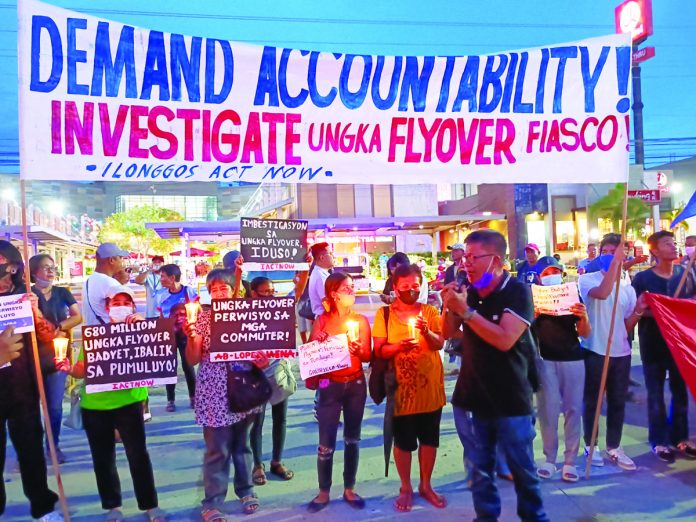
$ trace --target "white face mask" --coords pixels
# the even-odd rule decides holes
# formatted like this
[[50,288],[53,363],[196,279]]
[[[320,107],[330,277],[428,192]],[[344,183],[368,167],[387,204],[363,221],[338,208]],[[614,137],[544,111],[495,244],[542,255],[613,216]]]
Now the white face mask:
[[132,307],[128,306],[114,306],[109,309],[109,316],[113,323],[118,323],[125,322],[126,318],[134,313]]
[[543,286],[547,286],[558,285],[562,284],[562,274],[552,274],[550,275],[544,276],[540,278],[541,283]]
[[694,253],[695,250],[696,252],[696,246],[686,246],[685,248],[685,252],[687,256],[691,257]]
[[344,308],[349,308],[353,306],[356,298],[354,294],[337,294],[335,299],[337,303],[340,303]]
[[51,285],[51,281],[42,279],[35,276],[35,286],[42,289],[47,288]]

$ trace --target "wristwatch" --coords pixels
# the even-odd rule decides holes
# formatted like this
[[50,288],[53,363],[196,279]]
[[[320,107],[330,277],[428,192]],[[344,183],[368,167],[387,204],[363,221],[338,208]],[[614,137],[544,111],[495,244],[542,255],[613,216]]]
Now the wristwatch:
[[460,316],[461,318],[464,323],[466,323],[471,320],[474,315],[476,312],[474,309],[470,308],[463,312]]

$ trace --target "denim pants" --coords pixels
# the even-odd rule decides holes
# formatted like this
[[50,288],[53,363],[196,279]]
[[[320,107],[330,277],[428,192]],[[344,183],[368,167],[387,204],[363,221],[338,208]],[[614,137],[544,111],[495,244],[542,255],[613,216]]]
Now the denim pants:
[[344,489],[353,489],[356,481],[359,457],[359,444],[361,433],[361,427],[367,394],[366,379],[362,377],[346,383],[330,382],[328,387],[319,389],[318,398],[317,413],[319,428],[319,444],[317,462],[319,489],[326,492],[330,491],[332,483],[333,457],[335,450],[339,420],[342,410],[344,421]]
[[90,447],[98,490],[102,506],[106,510],[122,507],[121,487],[116,465],[115,429],[119,432],[125,451],[139,509],[144,511],[158,507],[158,501],[151,461],[146,446],[146,438],[143,417],[143,402],[138,402],[111,410],[94,410],[82,409],[83,424]]
[[[272,462],[281,462],[286,436],[286,423],[287,417],[288,399],[287,399],[275,405],[271,405],[272,415]],[[263,429],[266,407],[264,407],[253,422],[250,435],[254,466],[260,466],[263,461]]]
[[29,501],[31,516],[35,518],[39,518],[53,511],[59,496],[49,489],[47,481],[47,472],[42,443],[43,434],[38,405],[27,408],[25,404],[21,407],[11,404],[6,400],[0,400],[0,517],[3,513],[6,505],[6,496],[4,474],[7,438],[8,431],[17,455],[24,494]]
[[[680,442],[687,440],[689,436],[688,423],[688,397],[686,385],[671,355],[668,360],[647,363],[643,363],[643,368],[647,392],[648,419],[649,425],[649,441],[652,447],[659,445],[665,446],[676,445]],[[669,375],[669,385],[671,394],[669,417],[666,411],[664,396],[664,386],[667,372]]]
[[538,359],[538,372],[540,383],[540,387],[537,393],[537,408],[545,458],[548,463],[556,464],[559,446],[558,429],[559,415],[563,413],[564,423],[564,464],[574,465],[578,453],[581,434],[581,419],[583,404],[583,390],[585,378],[585,366],[583,360],[571,361],[553,361]]
[[[63,400],[65,393],[65,389],[67,377],[67,373],[63,372],[54,372],[44,377],[45,390],[51,427],[53,438],[56,448],[58,448],[63,414]],[[46,447],[48,447],[48,440],[46,437]]]
[[[196,380],[195,371],[193,367],[187,363],[185,356],[185,345],[178,347],[182,369],[185,377],[188,391],[188,396],[193,399],[195,395],[195,386]],[[175,394],[176,384],[167,384],[166,389],[167,401],[172,402],[175,400]]]
[[[473,476],[471,460],[467,456],[467,448],[471,448],[473,444],[473,427],[471,419],[471,412],[466,412],[454,417],[455,427],[463,447],[463,457],[466,475],[465,481],[471,481]],[[496,445],[496,470],[499,475],[509,475],[511,472],[506,460],[505,455],[500,444]]]
[[[606,415],[606,449],[614,449],[620,447],[625,414],[625,407],[630,377],[631,361],[631,355],[616,357],[610,357],[606,383],[606,398],[607,402]],[[585,361],[584,411],[583,415],[584,435],[585,445],[590,445],[597,401],[598,397],[604,361],[604,356],[588,350]]]
[[[501,501],[495,481],[496,445],[500,445],[513,475],[517,499],[517,514],[524,521],[545,521],[549,520],[544,511],[539,482],[536,472],[533,450],[533,441],[535,434],[532,416],[501,417],[483,418],[473,414],[470,420],[472,429],[471,433],[460,433],[460,438],[465,444],[464,450],[472,467],[472,495],[477,521],[495,521],[501,516]],[[453,409],[456,427],[465,426],[467,421],[462,418],[469,416],[469,412],[455,406]]]
[[224,502],[227,495],[230,471],[230,460],[234,466],[234,487],[235,493],[240,499],[254,494],[252,479],[252,456],[249,441],[250,428],[257,414],[253,414],[230,426],[218,427],[204,427],[203,431],[206,448],[203,465],[204,497],[202,504],[204,508],[219,508]]

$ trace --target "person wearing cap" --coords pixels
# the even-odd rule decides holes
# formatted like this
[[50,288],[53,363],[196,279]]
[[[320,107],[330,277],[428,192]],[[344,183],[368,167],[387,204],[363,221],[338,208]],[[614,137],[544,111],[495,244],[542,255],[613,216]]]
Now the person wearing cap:
[[445,273],[444,284],[448,284],[455,281],[459,272],[463,270],[463,256],[465,248],[463,243],[456,243],[447,247],[451,252],[451,258],[453,263],[446,269]]
[[160,279],[160,271],[164,263],[164,257],[157,255],[152,257],[152,264],[150,268],[143,271],[135,277],[134,283],[145,286],[146,292],[146,318],[155,318],[159,316],[157,309],[159,296],[163,289]]
[[[146,513],[150,522],[165,522],[165,513],[159,508],[153,470],[147,447],[143,415],[143,404],[148,396],[148,388],[137,388],[89,393],[83,388],[81,394],[81,405],[83,424],[89,445],[100,499],[103,509],[107,510],[105,522],[117,522],[123,520],[121,486],[116,464],[116,446],[115,431],[118,431],[126,453],[138,507]],[[133,291],[126,286],[118,285],[107,290],[104,307],[110,323],[132,323],[146,318],[137,313]],[[73,367],[68,359],[57,363],[57,368],[80,380],[85,377],[84,347]]]
[[[538,373],[540,384],[537,394],[537,409],[541,430],[545,461],[537,470],[538,476],[543,479],[550,479],[557,470],[556,461],[559,447],[558,422],[561,412],[564,418],[564,461],[561,478],[567,482],[575,482],[580,478],[575,465],[580,443],[585,371],[584,361],[585,353],[577,336],[588,337],[591,329],[585,306],[579,302],[571,306],[569,315],[552,315],[535,312],[536,317],[531,330],[537,341],[541,357],[538,361]],[[554,257],[546,256],[539,259],[535,265],[541,285],[547,286],[559,285],[563,283],[563,267]]]
[[538,278],[536,272],[532,269],[538,260],[540,255],[540,249],[536,243],[528,243],[525,247],[524,251],[525,255],[525,260],[517,266],[517,279],[528,284],[538,283]]
[[85,282],[82,293],[83,297],[82,315],[84,326],[90,326],[108,324],[110,320],[106,305],[107,296],[110,290],[122,286],[114,277],[125,269],[125,259],[129,256],[128,252],[119,248],[115,243],[101,243],[96,252],[96,267],[94,272]]
[[[34,366],[34,359],[30,334],[14,334],[14,327],[9,327],[0,334],[0,517],[5,510],[6,502],[5,480],[4,476],[7,436],[8,431],[16,452],[24,494],[29,501],[31,516],[43,522],[62,522],[64,517],[54,509],[59,497],[48,488],[46,464],[43,448],[43,431],[40,418],[39,397]],[[20,299],[22,295],[27,295],[23,279],[24,264],[19,251],[8,241],[0,240],[0,297],[15,295]],[[2,352],[9,351],[10,361],[3,360]],[[38,299],[34,295],[32,305]]]

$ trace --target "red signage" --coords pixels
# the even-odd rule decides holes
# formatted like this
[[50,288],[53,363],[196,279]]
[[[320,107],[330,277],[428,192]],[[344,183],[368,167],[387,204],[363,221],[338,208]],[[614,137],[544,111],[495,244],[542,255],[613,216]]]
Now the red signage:
[[632,198],[636,198],[641,199],[647,203],[659,203],[661,199],[661,194],[659,189],[646,189],[642,190],[628,190],[628,196]]
[[633,63],[641,63],[646,61],[651,58],[655,57],[655,47],[649,46],[638,50],[633,53]]
[[615,8],[615,25],[617,34],[630,33],[634,44],[641,43],[653,34],[652,9],[651,0],[626,0]]

